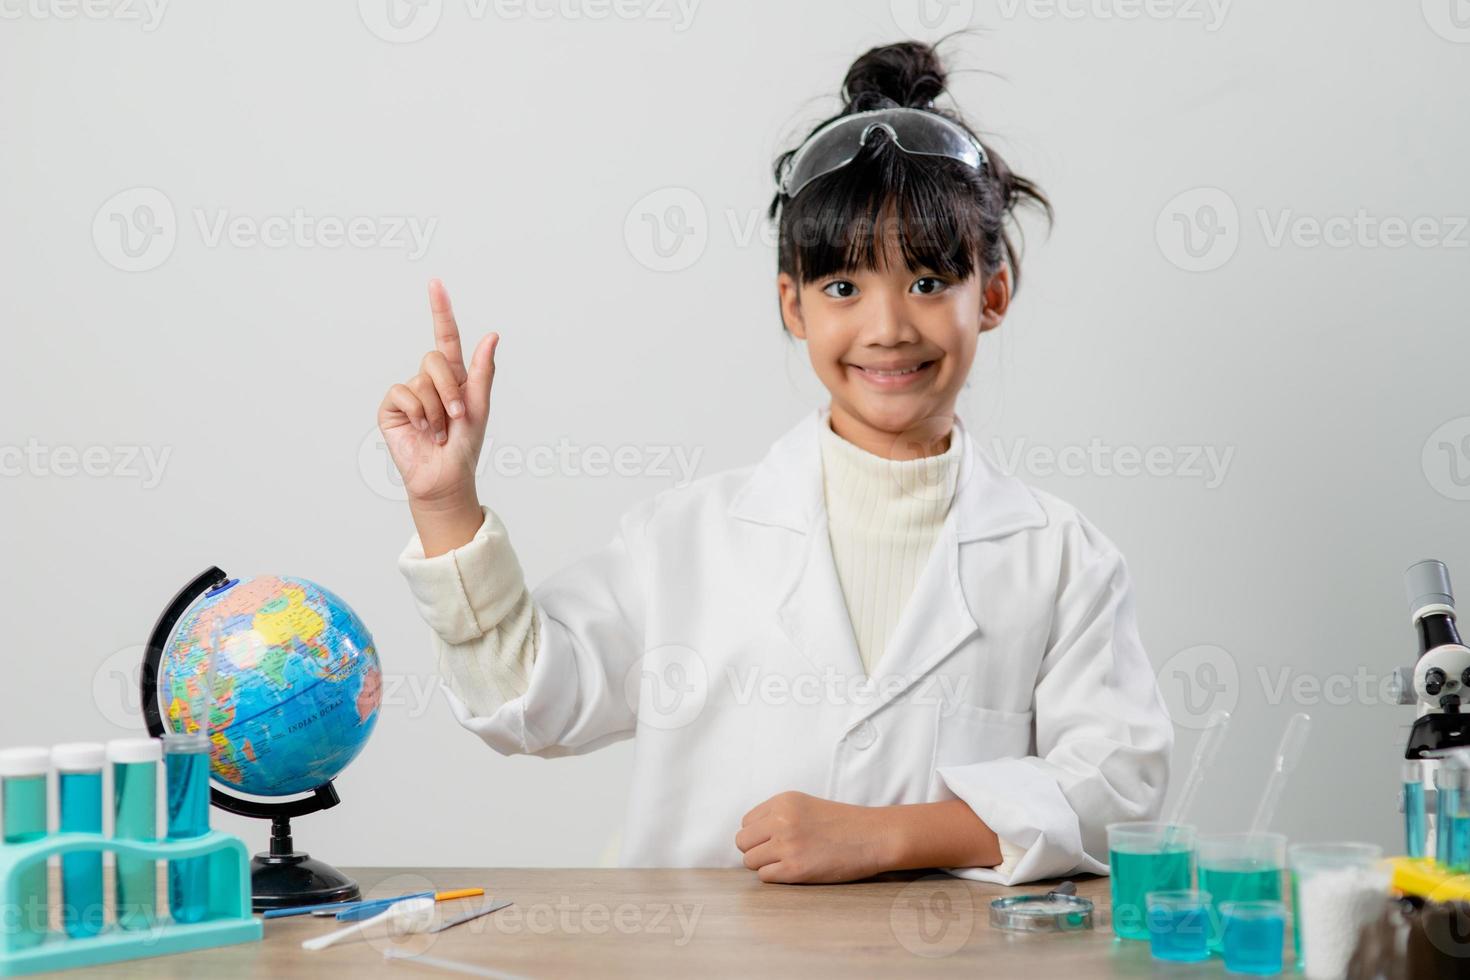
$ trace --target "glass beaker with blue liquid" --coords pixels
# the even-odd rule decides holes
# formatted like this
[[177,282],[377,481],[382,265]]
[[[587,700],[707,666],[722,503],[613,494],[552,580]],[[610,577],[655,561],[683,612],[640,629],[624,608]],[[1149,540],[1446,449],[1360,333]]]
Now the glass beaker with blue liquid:
[[1146,921],[1151,952],[1154,958],[1178,962],[1197,962],[1207,959],[1210,954],[1208,945],[1211,932],[1211,895],[1207,892],[1191,889],[1166,891],[1151,891],[1146,894]]
[[1221,921],[1222,949],[1226,971],[1233,973],[1260,975],[1273,975],[1283,970],[1286,911],[1284,903],[1279,900],[1217,901]]
[[1150,936],[1146,915],[1146,896],[1149,892],[1187,890],[1193,885],[1196,835],[1194,826],[1154,822],[1122,822],[1107,826],[1111,883],[1112,921],[1115,935],[1123,939],[1148,940]]

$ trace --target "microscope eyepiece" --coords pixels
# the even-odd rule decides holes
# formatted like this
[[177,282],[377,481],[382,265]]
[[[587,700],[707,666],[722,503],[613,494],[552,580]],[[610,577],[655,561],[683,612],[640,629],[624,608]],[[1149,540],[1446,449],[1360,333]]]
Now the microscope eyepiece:
[[1405,582],[1411,613],[1417,621],[1422,610],[1436,606],[1454,608],[1454,600],[1447,568],[1442,561],[1430,559],[1416,562],[1405,571]]

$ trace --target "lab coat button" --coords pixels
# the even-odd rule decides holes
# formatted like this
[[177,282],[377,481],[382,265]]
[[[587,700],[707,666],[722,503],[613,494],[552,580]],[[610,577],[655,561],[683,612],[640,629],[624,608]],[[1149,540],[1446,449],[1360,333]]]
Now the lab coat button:
[[859,750],[865,750],[873,745],[877,738],[877,729],[870,721],[865,719],[855,728],[850,733],[849,740],[854,747]]

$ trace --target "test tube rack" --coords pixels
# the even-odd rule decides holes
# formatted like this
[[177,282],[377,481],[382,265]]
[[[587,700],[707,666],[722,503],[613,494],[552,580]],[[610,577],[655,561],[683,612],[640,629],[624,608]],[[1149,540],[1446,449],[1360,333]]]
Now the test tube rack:
[[148,842],[115,838],[93,833],[59,833],[26,843],[0,845],[0,908],[20,909],[22,873],[39,863],[46,865],[51,857],[74,852],[102,850],[134,858],[164,861],[207,857],[209,890],[206,920],[195,923],[175,923],[165,917],[145,928],[125,930],[112,925],[91,937],[71,937],[53,930],[39,943],[25,948],[12,948],[7,936],[0,934],[0,977],[19,976],[44,971],[69,969],[260,940],[263,934],[262,921],[251,914],[249,851],[237,836],[215,830],[186,840]]

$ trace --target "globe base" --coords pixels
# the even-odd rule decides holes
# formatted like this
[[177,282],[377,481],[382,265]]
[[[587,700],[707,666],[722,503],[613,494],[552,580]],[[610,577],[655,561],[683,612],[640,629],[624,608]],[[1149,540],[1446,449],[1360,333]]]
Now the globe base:
[[251,863],[252,906],[255,911],[359,900],[362,894],[355,881],[329,864],[313,858],[304,852],[291,852],[286,854],[263,853],[255,855]]

